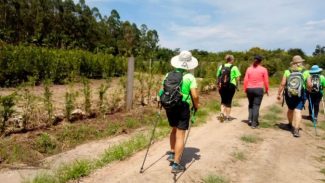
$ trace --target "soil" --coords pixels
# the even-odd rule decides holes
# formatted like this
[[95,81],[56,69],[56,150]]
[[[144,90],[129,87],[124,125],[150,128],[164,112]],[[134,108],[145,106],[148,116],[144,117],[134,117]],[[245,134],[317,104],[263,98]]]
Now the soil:
[[[139,173],[140,169],[146,150],[141,151],[126,160],[114,162],[78,181],[83,183],[104,182],[128,182],[132,183],[141,182],[202,182],[209,174],[221,176],[230,182],[241,183],[276,183],[280,182],[289,183],[305,183],[322,182],[325,178],[324,174],[319,173],[321,169],[325,168],[324,163],[318,159],[325,153],[325,148],[324,131],[318,130],[319,136],[315,136],[313,129],[304,125],[301,134],[301,138],[294,138],[289,131],[278,128],[266,128],[252,129],[242,121],[247,119],[247,99],[242,99],[238,101],[239,105],[233,106],[232,115],[235,119],[229,122],[221,123],[217,120],[217,114],[211,114],[206,124],[196,127],[191,128],[189,137],[183,157],[181,162],[188,168],[185,172],[176,175],[172,174],[166,154],[169,149],[169,139],[166,138],[153,144],[150,149],[147,159],[144,166],[144,173]],[[53,168],[62,162],[67,162],[82,158],[95,158],[112,144],[120,142],[131,137],[133,134],[126,134],[121,136],[93,142],[79,146],[73,150],[48,158],[43,162]],[[9,168],[0,172],[0,182],[20,182],[24,179],[33,175],[43,169],[33,167],[13,170]],[[265,96],[262,103],[261,115],[266,112],[267,107],[275,104],[280,105],[276,100],[275,94],[275,90],[270,92],[270,96]],[[257,136],[259,140],[255,143],[247,143],[240,139],[245,135]],[[245,158],[240,159],[233,155],[240,152]],[[277,122],[278,124],[287,123],[285,119]],[[304,124],[310,123],[308,120],[303,120]],[[325,121],[322,115],[319,121]]]

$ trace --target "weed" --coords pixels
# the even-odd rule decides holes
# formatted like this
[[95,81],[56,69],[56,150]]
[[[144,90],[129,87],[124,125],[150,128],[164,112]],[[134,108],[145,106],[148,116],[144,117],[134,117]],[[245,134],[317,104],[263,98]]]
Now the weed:
[[279,116],[282,114],[282,108],[277,105],[273,105],[269,107],[268,107],[267,111],[261,118],[260,127],[263,128],[270,128],[275,127],[278,121],[282,119],[283,118]]
[[77,180],[82,177],[89,175],[93,169],[93,165],[90,161],[84,160],[79,160],[69,165],[65,165],[59,168],[56,174],[57,174],[60,182],[67,182],[70,180]]
[[1,127],[1,133],[3,133],[4,132],[6,127],[6,123],[10,117],[13,113],[14,111],[13,107],[15,106],[15,102],[14,101],[16,94],[14,93],[6,96],[1,96],[0,99],[0,107],[1,121],[2,122]]
[[22,182],[24,183],[59,183],[58,179],[53,176],[52,174],[45,173],[41,173],[37,175],[32,179],[34,180],[26,180]]
[[227,181],[224,177],[212,174],[208,175],[207,177],[203,178],[203,182],[206,183],[227,183],[230,181]]
[[85,112],[88,114],[90,114],[91,110],[91,90],[89,82],[89,79],[85,78],[82,79],[83,83],[83,87],[84,101]]
[[92,126],[87,125],[83,125],[79,126],[72,125],[64,128],[64,130],[59,132],[57,135],[58,137],[57,136],[58,141],[66,143],[71,146],[72,146],[82,143],[80,142],[85,142],[86,140],[90,140],[98,138],[101,134],[99,133],[98,129]]
[[132,118],[128,118],[127,120],[126,118],[126,127],[132,129],[139,127],[141,125],[139,121],[136,119]]
[[315,159],[319,162],[324,162],[325,160],[325,156],[323,155],[319,157],[315,157]]
[[53,92],[50,90],[51,82],[50,80],[45,80],[44,85],[44,91],[43,95],[44,99],[43,98],[45,108],[47,112],[48,117],[48,121],[49,123],[52,119],[53,115],[53,109],[52,98]]
[[105,95],[109,87],[108,85],[101,84],[99,88],[98,95],[99,93],[99,102],[98,104],[99,110],[102,116],[105,117],[106,110],[105,109],[105,105],[104,101],[106,100]]
[[114,135],[118,132],[121,127],[118,123],[108,123],[108,124],[105,130],[105,133],[110,136],[113,135]]
[[23,90],[22,96],[23,106],[22,108],[23,112],[23,117],[22,128],[25,129],[26,129],[28,124],[31,120],[33,114],[35,115],[36,102],[37,98],[37,97],[33,95],[31,91],[35,85],[36,78],[32,77],[28,77],[28,82],[22,84]]
[[65,97],[65,107],[66,117],[70,122],[71,117],[70,119],[72,111],[74,108],[75,97],[74,93],[68,92],[66,92]]
[[321,173],[325,175],[325,168],[324,168],[320,170]]
[[54,142],[56,141],[52,139],[50,135],[46,133],[42,133],[36,140],[36,148],[37,148],[39,152],[44,153],[52,153],[55,149],[57,146],[56,142]]
[[214,101],[208,101],[208,102],[205,107],[209,110],[207,111],[214,112],[220,111],[220,102]]
[[240,138],[243,142],[250,143],[257,143],[257,142],[262,140],[262,139],[254,135],[244,135]]
[[236,159],[241,161],[245,161],[247,159],[245,154],[243,153],[245,152],[236,152],[232,153],[232,156]]

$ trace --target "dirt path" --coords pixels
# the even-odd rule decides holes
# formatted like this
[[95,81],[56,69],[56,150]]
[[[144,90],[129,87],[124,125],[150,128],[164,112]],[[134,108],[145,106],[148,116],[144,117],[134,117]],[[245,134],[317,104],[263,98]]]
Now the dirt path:
[[[175,178],[177,182],[201,182],[203,178],[210,174],[219,175],[224,177],[231,182],[246,183],[263,183],[267,182],[276,183],[280,182],[291,183],[303,182],[305,183],[320,182],[325,178],[319,171],[325,167],[315,159],[325,153],[325,141],[320,138],[315,138],[312,129],[306,128],[299,139],[292,137],[290,132],[279,129],[252,129],[248,127],[246,123],[240,121],[247,119],[247,101],[244,99],[239,101],[239,106],[233,108],[232,115],[238,119],[225,123],[219,123],[216,118],[216,114],[212,114],[207,123],[199,127],[192,128],[183,158],[182,162],[186,165],[187,169],[183,174],[179,174],[175,177],[170,172],[171,168],[165,154],[169,147],[169,139],[167,138],[152,145],[144,167],[145,171],[142,175],[139,171],[145,154],[145,150],[139,152],[124,161],[112,163],[84,178],[79,182],[88,183],[107,182],[111,183],[118,182],[128,182],[132,183],[143,182],[175,182]],[[79,159],[85,158],[89,159],[94,158],[103,153],[105,149],[112,145],[130,138],[130,134],[117,137],[98,141],[82,145],[70,151],[43,160],[54,169],[63,162],[69,162]],[[20,182],[25,178],[30,178],[42,169],[35,169],[32,167],[18,170],[0,171],[0,182],[13,183]],[[276,104],[275,92],[271,92],[271,96],[263,98],[262,108]],[[247,143],[239,139],[244,135],[251,135],[261,139],[256,143]],[[240,160],[234,156],[235,153],[244,155],[246,160]]]
[[[234,107],[232,114],[236,119],[228,123],[219,123],[216,119],[216,115],[212,115],[208,123],[200,127],[192,128],[190,136],[182,162],[186,164],[187,170],[182,174],[178,174],[176,178],[176,182],[202,182],[202,178],[206,177],[209,174],[222,175],[231,182],[249,183],[256,182],[284,182],[288,183],[307,182],[321,182],[320,179],[324,179],[323,175],[318,172],[322,168],[321,164],[314,159],[322,153],[318,146],[325,146],[324,141],[316,140],[312,133],[302,133],[302,137],[298,139],[293,137],[288,131],[277,129],[250,129],[247,125],[241,121],[247,119],[247,104],[246,100],[242,100],[239,107]],[[171,168],[166,160],[165,152],[169,149],[169,140],[167,139],[154,144],[151,148],[145,166],[145,172],[140,175],[139,170],[144,157],[145,151],[141,151],[125,161],[113,163],[99,170],[82,180],[83,183],[104,182],[165,182],[175,182],[174,176],[171,172]],[[248,144],[239,139],[244,135],[253,135],[262,139],[257,143]],[[265,97],[262,104],[262,109],[275,103],[275,91],[269,97]],[[241,161],[236,159],[233,154],[241,151],[245,156],[247,160]]]

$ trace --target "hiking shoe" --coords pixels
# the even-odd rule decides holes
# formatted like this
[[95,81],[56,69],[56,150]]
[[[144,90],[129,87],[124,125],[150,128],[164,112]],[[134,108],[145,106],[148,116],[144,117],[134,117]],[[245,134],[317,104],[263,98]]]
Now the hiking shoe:
[[248,125],[251,126],[252,125],[252,121],[248,121]]
[[220,113],[218,117],[218,118],[221,123],[224,122],[225,119],[225,115],[222,113]]
[[177,163],[173,163],[172,167],[172,171],[170,172],[174,173],[177,173],[185,171],[185,167]]
[[175,153],[171,152],[168,157],[167,160],[170,162],[174,162],[175,157]]
[[293,136],[296,137],[300,137],[299,131],[300,130],[295,128],[293,131]]

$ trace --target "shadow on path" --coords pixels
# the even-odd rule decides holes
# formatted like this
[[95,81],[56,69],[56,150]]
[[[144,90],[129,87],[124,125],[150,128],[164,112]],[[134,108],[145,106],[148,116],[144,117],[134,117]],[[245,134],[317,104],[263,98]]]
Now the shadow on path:
[[[183,156],[181,162],[181,164],[185,166],[186,168],[186,170],[185,171],[178,174],[174,174],[174,178],[173,179],[175,183],[179,180],[179,179],[191,166],[195,161],[200,159],[202,155],[196,154],[201,151],[197,148],[191,147],[185,147]],[[189,164],[188,165],[188,166],[185,165]]]

